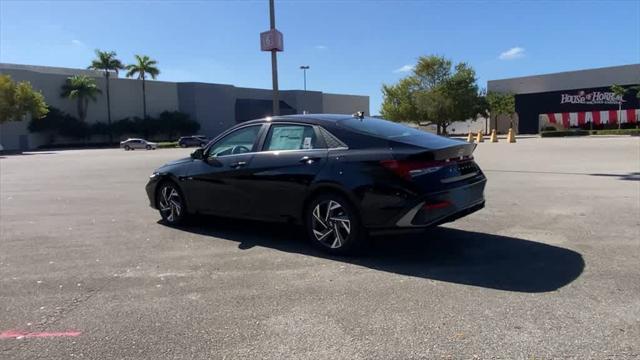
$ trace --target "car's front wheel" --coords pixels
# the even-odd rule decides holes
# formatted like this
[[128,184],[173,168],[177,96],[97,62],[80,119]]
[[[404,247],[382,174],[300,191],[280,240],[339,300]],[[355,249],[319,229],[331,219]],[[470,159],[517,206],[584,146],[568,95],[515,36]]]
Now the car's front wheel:
[[361,225],[359,217],[355,208],[347,199],[337,194],[330,193],[323,194],[313,199],[309,204],[306,214],[306,226],[309,238],[312,243],[321,249],[329,253],[342,255],[355,252],[363,247],[365,240],[365,233]]
[[146,147],[146,150],[151,150],[152,148],[152,146],[150,145],[146,145],[145,149]]
[[126,151],[132,150],[131,149],[129,145],[125,145],[124,148],[125,152]]
[[161,184],[156,196],[156,203],[163,221],[170,225],[177,225],[183,222],[186,217],[186,205],[180,189],[172,182],[167,181]]

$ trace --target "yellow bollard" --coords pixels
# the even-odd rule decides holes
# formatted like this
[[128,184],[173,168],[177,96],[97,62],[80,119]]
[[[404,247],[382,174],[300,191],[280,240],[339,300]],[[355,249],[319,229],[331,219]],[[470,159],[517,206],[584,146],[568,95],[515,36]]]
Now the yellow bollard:
[[479,143],[484,142],[483,136],[482,132],[478,132],[477,134],[476,141]]
[[514,129],[510,128],[508,134],[508,142],[511,143],[515,143],[516,141],[515,135],[513,130]]
[[470,143],[473,143],[474,141],[471,131],[470,133],[469,131],[468,136],[466,141]]
[[499,142],[498,141],[496,129],[493,129],[491,133],[491,136],[490,141],[493,143]]

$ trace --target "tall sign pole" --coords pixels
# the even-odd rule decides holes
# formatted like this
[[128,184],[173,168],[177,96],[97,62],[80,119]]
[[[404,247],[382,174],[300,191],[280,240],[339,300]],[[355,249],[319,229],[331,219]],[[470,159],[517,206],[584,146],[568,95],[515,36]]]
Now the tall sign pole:
[[270,16],[270,30],[260,34],[261,42],[261,51],[271,51],[272,73],[273,95],[273,104],[272,115],[276,116],[280,114],[279,103],[278,77],[277,72],[277,51],[283,51],[283,34],[277,30],[275,26],[275,19],[274,0],[269,0]]
[[[273,115],[276,116],[280,114],[279,103],[278,75],[277,72],[277,49],[271,49],[272,75],[273,97]],[[270,12],[270,29],[275,31],[275,17],[274,0],[269,0]]]

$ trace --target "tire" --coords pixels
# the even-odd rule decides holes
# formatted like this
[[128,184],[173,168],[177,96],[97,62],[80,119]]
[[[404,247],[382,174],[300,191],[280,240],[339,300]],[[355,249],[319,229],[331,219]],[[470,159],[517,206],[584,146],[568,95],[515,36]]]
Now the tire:
[[125,152],[126,151],[132,150],[131,149],[129,145],[125,145],[124,148]]
[[181,148],[185,148],[188,146],[184,143],[183,143],[181,144],[180,145]]
[[366,240],[365,230],[363,229],[359,215],[355,208],[344,196],[334,193],[324,193],[312,199],[307,207],[305,214],[305,221],[308,239],[318,248],[328,253],[338,255],[346,255],[356,253],[364,248]]
[[168,225],[175,226],[184,223],[187,216],[186,204],[182,193],[177,185],[170,181],[164,181],[158,186],[158,190],[156,192],[156,203],[163,222]]
[[153,148],[149,145],[146,145],[145,149],[146,147],[146,150],[150,150]]

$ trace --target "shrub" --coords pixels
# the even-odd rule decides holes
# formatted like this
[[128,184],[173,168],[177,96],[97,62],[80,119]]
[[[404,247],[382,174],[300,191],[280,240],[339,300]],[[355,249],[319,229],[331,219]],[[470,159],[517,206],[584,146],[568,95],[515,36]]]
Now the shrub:
[[170,111],[165,111],[160,114],[158,121],[159,132],[168,135],[171,140],[180,135],[188,135],[197,133],[200,128],[200,124],[197,121],[191,120],[188,114],[177,111],[169,112]]
[[174,139],[181,135],[188,135],[196,133],[200,128],[200,124],[194,120],[190,119],[189,115],[176,111],[171,112],[165,111],[157,118],[148,117],[144,119],[140,118],[124,119],[114,122],[112,126],[114,135],[119,136],[130,135],[149,138],[158,136],[165,139]]
[[48,115],[41,119],[33,119],[29,125],[29,132],[41,132],[50,134],[50,144],[54,143],[57,136],[61,136],[76,139],[88,138],[93,135],[107,135],[111,132],[114,136],[119,137],[129,136],[142,137],[147,139],[154,138],[174,140],[179,136],[197,133],[200,128],[200,124],[190,118],[188,114],[177,111],[164,111],[156,118],[149,117],[145,118],[127,118],[115,121],[110,126],[103,122],[97,122],[90,125],[52,106]]
[[105,123],[101,122],[97,122],[90,125],[89,126],[89,131],[91,135],[108,135],[109,133],[109,125]]
[[74,139],[82,139],[87,137],[90,135],[89,126],[84,122],[54,107],[50,107],[47,115],[40,119],[35,118],[30,121],[28,128],[30,132],[39,132],[48,133],[50,136],[50,142],[54,142],[56,135]]
[[556,137],[577,136],[585,136],[589,135],[589,131],[583,130],[559,130],[555,131],[544,131],[540,133],[541,137]]
[[158,148],[173,148],[178,147],[178,142],[174,141],[172,142],[159,142],[157,145]]
[[595,130],[591,133],[594,135],[631,135],[640,136],[640,129],[636,128],[628,128],[626,129],[615,129],[599,130],[595,131]]

